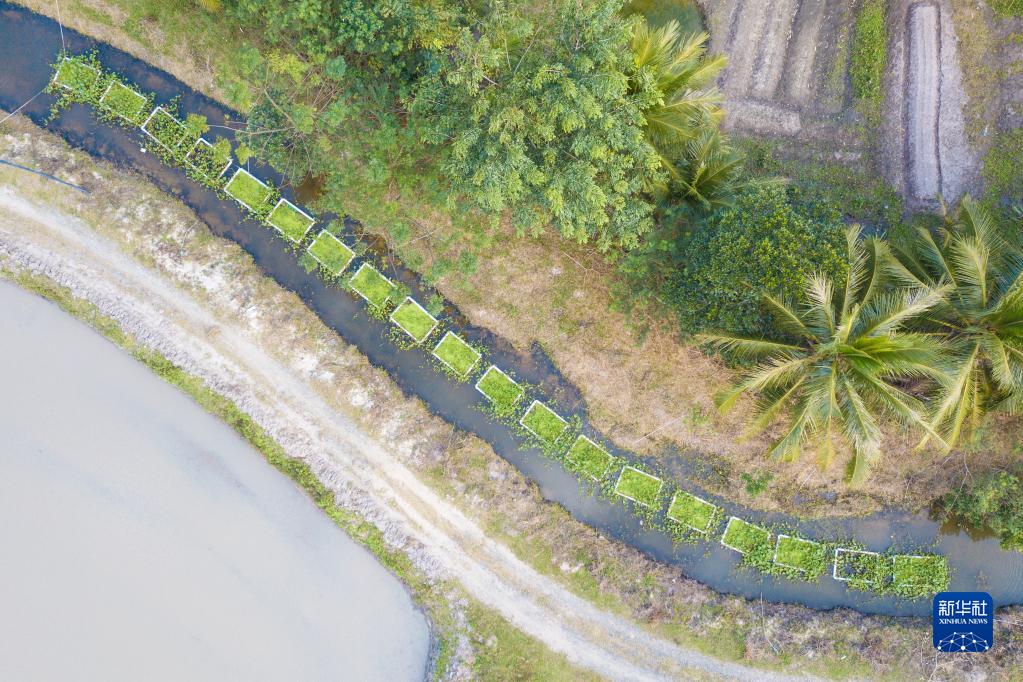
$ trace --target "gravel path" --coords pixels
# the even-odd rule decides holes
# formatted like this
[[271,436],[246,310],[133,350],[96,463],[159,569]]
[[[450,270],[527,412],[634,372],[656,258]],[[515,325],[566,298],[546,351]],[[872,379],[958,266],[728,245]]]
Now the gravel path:
[[[490,539],[471,520],[418,479],[395,455],[366,435],[310,388],[299,367],[279,361],[271,350],[254,341],[253,330],[238,318],[219,313],[237,306],[229,297],[206,306],[149,267],[144,267],[78,219],[33,202],[9,188],[0,188],[0,265],[41,273],[94,304],[137,338],[192,373],[202,376],[214,389],[235,401],[293,455],[306,460],[343,503],[383,529],[390,542],[410,553],[422,569],[436,576],[456,579],[471,595],[498,611],[519,628],[565,655],[575,664],[615,680],[692,679],[694,675],[750,680],[790,679],[785,676],[725,662],[662,640],[570,593],[516,558],[504,545]],[[210,262],[178,263],[182,277],[213,265],[218,255],[215,248],[209,254]],[[247,303],[258,308],[258,298]]]

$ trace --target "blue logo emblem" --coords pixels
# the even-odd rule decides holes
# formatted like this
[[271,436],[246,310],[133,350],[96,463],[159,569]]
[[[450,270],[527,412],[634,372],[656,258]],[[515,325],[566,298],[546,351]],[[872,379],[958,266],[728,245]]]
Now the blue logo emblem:
[[935,596],[933,602],[933,645],[940,652],[986,652],[994,645],[993,634],[994,606],[992,597],[987,592],[942,592]]

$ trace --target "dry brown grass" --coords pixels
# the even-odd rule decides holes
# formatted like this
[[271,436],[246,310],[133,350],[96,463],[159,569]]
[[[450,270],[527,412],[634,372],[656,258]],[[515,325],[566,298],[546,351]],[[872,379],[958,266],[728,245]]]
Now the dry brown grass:
[[[614,270],[589,248],[565,242],[552,235],[539,239],[517,238],[505,227],[479,257],[479,270],[469,279],[457,274],[442,278],[438,286],[474,323],[497,332],[525,353],[538,343],[583,395],[593,424],[619,446],[646,454],[670,456],[670,446],[690,451],[714,472],[702,484],[752,507],[811,515],[859,514],[894,505],[922,508],[945,491],[957,488],[970,473],[1005,464],[1020,456],[1012,442],[1017,421],[997,418],[982,435],[981,445],[963,448],[948,456],[934,451],[913,452],[920,435],[889,426],[885,454],[868,482],[860,490],[851,490],[846,482],[847,451],[822,468],[809,450],[799,462],[776,462],[764,456],[780,425],[757,436],[747,433],[748,401],[729,414],[720,415],[712,400],[735,376],[731,369],[687,343],[663,324],[644,335],[631,326],[625,315],[611,310]],[[457,251],[461,243],[449,228],[433,226],[413,242],[390,245],[400,251],[414,250],[429,266],[438,256]],[[770,489],[754,498],[748,494],[742,473],[772,474]],[[383,235],[383,230],[371,224],[369,229]]]

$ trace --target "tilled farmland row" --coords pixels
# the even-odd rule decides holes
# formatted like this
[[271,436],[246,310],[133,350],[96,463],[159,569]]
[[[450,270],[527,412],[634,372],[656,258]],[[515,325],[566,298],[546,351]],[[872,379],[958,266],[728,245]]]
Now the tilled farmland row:
[[[840,133],[841,129],[856,118],[848,78],[850,46],[859,3],[846,0],[703,0],[714,50],[726,53],[730,62],[720,81],[727,100],[728,124],[732,130],[785,137],[797,137],[838,148],[846,155],[856,159],[870,142]],[[977,162],[966,145],[962,109],[963,95],[949,0],[892,0],[888,7],[889,35],[889,60],[881,166],[889,180],[902,191],[912,205],[932,205],[939,195],[954,200],[974,183]]]

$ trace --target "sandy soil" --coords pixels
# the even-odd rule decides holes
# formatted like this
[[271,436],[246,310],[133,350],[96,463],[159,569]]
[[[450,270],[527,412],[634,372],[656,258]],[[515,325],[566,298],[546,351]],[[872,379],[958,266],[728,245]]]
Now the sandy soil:
[[[261,301],[253,296],[243,303],[215,265],[163,260],[158,268],[175,273],[170,279],[136,261],[76,217],[56,211],[7,187],[0,189],[0,264],[41,273],[96,305],[134,335],[187,370],[203,377],[215,390],[233,399],[294,456],[307,460],[344,503],[383,528],[395,547],[412,548],[419,566],[439,578],[454,578],[480,601],[496,609],[518,627],[566,655],[574,663],[614,679],[651,679],[702,672],[738,679],[773,679],[782,677],[723,662],[663,641],[574,595],[519,560],[505,546],[488,538],[468,517],[417,478],[395,454],[364,433],[309,385],[311,377],[323,381],[321,360],[298,353],[289,358],[279,356],[279,330],[267,327]],[[400,428],[400,415],[384,415],[396,428]]]
[[[856,4],[837,0],[757,0],[702,0],[712,34],[714,49],[728,54],[731,63],[720,80],[726,96],[727,126],[732,130],[818,142],[825,140],[846,155],[857,158],[872,145],[872,139],[839,133],[842,126],[858,119],[848,88],[848,54]],[[938,195],[953,203],[968,191],[977,192],[979,181],[979,154],[967,144],[964,108],[967,102],[959,60],[951,0],[896,0],[889,5],[889,54],[888,93],[884,119],[885,140],[878,148],[887,178],[907,197],[910,208],[930,209],[936,207]]]
[[834,0],[702,0],[712,38],[712,49],[728,54],[730,62],[720,81],[727,98],[728,128],[746,132],[794,137],[803,132],[803,117],[835,113],[845,106],[841,92],[837,108],[830,92],[829,79],[833,61],[841,57],[841,45],[849,12],[849,3]]
[[941,94],[939,12],[937,7],[932,4],[916,4],[911,7],[908,14],[907,95],[906,120],[908,187],[911,194],[916,200],[927,201],[938,195],[941,189],[941,171],[938,148],[939,106]]
[[936,207],[939,194],[946,202],[954,203],[968,191],[978,195],[980,186],[980,159],[968,142],[964,112],[967,102],[958,55],[958,40],[952,18],[951,0],[932,0],[922,3],[911,0],[898,0],[889,6],[889,33],[892,37],[889,53],[888,89],[885,109],[883,163],[888,180],[906,196],[910,207],[925,209]]

